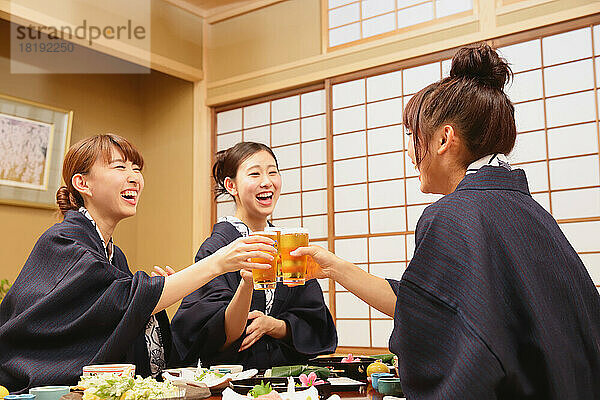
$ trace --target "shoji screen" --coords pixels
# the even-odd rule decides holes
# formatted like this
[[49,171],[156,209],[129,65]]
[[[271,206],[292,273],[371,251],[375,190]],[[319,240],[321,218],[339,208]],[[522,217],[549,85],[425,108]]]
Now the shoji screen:
[[[226,149],[241,141],[251,141],[263,143],[272,148],[278,160],[282,178],[282,193],[272,217],[273,223],[278,226],[288,227],[303,226],[309,229],[312,242],[327,248],[328,224],[327,225],[326,138],[325,94],[323,89],[319,89],[271,100],[269,100],[216,113],[216,151]],[[234,215],[235,205],[231,198],[220,198],[217,203],[217,216]],[[324,280],[321,284],[326,293],[329,289],[328,280]],[[330,299],[325,292],[326,302]]]
[[453,15],[472,13],[473,5],[473,0],[327,0],[327,11],[328,31],[327,29],[329,47],[334,47],[396,31],[422,23]]
[[[326,80],[326,94],[321,90],[217,113],[217,146],[222,149],[243,138],[255,140],[254,132],[262,132],[262,139],[275,147],[282,166],[285,193],[274,216],[279,225],[302,224],[318,234],[319,241],[324,245],[328,230],[333,234],[328,239],[337,254],[354,262],[362,268],[380,277],[399,279],[411,258],[414,247],[414,229],[423,209],[440,196],[420,193],[417,174],[406,153],[407,137],[401,124],[403,107],[415,92],[449,73],[451,52]],[[510,62],[515,73],[514,82],[506,89],[515,106],[518,135],[515,149],[509,156],[512,166],[525,169],[533,197],[554,216],[581,257],[596,285],[600,287],[600,187],[599,132],[600,26],[588,26],[556,34],[529,34],[527,39],[517,42],[511,37],[499,39],[501,54]],[[342,350],[381,352],[386,346],[393,320],[368,306],[338,284],[329,294]],[[279,116],[279,107],[284,105],[289,114]],[[230,203],[219,203],[221,214]],[[329,215],[326,188],[331,193]],[[312,104],[310,113],[303,110],[306,104]],[[286,129],[279,129],[278,124],[288,124]],[[327,216],[333,225],[327,226]]]
[[599,26],[594,26],[545,37],[501,48],[502,53],[512,64],[516,79],[508,92],[516,107],[518,135],[516,147],[510,157],[513,164],[526,171],[533,196],[557,219],[562,229],[581,256],[596,284],[600,285],[600,174],[598,120],[598,91],[600,43]]

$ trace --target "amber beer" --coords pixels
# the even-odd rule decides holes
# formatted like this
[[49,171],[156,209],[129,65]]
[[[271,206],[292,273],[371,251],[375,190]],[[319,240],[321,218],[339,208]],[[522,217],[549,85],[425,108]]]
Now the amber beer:
[[256,232],[252,232],[250,235],[267,237],[276,242],[273,252],[274,260],[269,260],[262,258],[250,258],[252,263],[270,264],[272,268],[264,269],[252,269],[254,289],[260,290],[271,289],[276,289],[277,258],[277,250],[278,236],[276,232],[262,231],[258,231]]
[[[279,250],[278,250],[277,255],[277,271],[276,276],[277,278],[277,282],[281,282],[283,281],[283,277],[281,267],[281,255]],[[268,232],[272,233],[276,233],[277,237],[276,243],[277,241],[276,248],[279,249],[278,244],[280,243],[280,239],[282,228],[269,226],[270,227],[265,228],[265,231]]]
[[300,247],[304,247],[308,246],[309,237],[308,230],[304,228],[291,228],[282,230],[279,245],[279,249],[281,256],[282,264],[281,266],[283,279],[283,283],[287,285],[303,285],[305,282],[305,276],[307,272],[307,256],[296,257],[290,255],[290,252]]

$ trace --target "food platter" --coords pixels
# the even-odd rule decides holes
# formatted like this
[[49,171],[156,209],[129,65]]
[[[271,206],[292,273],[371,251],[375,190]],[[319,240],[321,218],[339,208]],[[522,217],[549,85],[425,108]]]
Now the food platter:
[[339,376],[343,376],[352,379],[363,382],[367,382],[366,370],[369,364],[377,361],[375,358],[362,356],[354,361],[350,362],[341,362],[346,357],[336,356],[330,356],[328,357],[320,357],[309,360],[309,365],[311,365],[328,368]]
[[[256,385],[263,383],[265,384],[269,383],[274,391],[281,392],[286,392],[288,385],[288,378],[282,377],[258,378],[259,377],[235,381],[231,381],[231,388],[236,392],[240,394],[245,395]],[[332,391],[332,385],[328,382],[313,386],[317,389],[320,398],[328,398]],[[295,391],[298,392],[309,388],[304,387],[300,387],[301,383],[299,378],[293,378],[296,384]]]

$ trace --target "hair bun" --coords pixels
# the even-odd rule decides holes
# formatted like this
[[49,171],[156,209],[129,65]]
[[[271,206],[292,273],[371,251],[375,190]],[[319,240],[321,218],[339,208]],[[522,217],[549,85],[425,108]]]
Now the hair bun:
[[467,47],[459,49],[453,58],[450,74],[450,77],[472,79],[483,85],[502,90],[505,85],[512,77],[512,72],[507,62],[499,56],[497,52],[485,43],[483,43],[475,47]]

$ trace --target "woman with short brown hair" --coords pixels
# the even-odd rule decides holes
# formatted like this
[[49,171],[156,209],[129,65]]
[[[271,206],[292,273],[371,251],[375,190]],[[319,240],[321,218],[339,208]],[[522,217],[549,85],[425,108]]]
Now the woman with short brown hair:
[[250,257],[272,258],[268,252],[273,243],[270,239],[257,237],[239,239],[213,255],[176,273],[172,270],[165,271],[159,268],[150,276],[140,271],[132,274],[122,251],[113,242],[112,233],[122,219],[135,215],[138,202],[144,186],[142,171],[144,163],[142,156],[130,142],[118,135],[98,135],[80,141],[71,147],[64,160],[63,177],[66,184],[58,190],[56,199],[65,220],[48,229],[37,242],[22,270],[0,306],[0,382],[12,392],[22,392],[34,386],[58,384],[76,384],[84,365],[97,363],[124,362],[136,364],[136,373],[145,376],[159,374],[169,356],[171,341],[168,319],[164,309],[219,275],[242,268],[263,268],[269,266],[247,262]]

